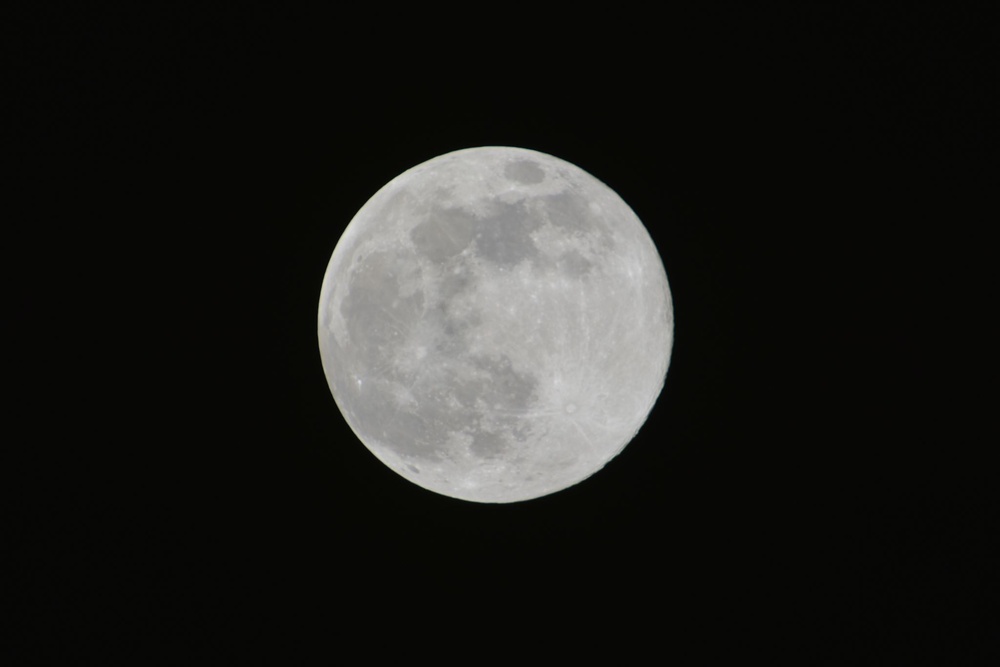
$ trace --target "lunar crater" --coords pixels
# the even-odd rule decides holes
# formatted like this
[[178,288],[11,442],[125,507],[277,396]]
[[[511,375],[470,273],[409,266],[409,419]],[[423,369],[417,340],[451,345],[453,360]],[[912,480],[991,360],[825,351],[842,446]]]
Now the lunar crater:
[[511,180],[523,184],[537,184],[542,182],[545,178],[545,171],[538,163],[530,160],[517,160],[506,165],[504,169],[504,175]]

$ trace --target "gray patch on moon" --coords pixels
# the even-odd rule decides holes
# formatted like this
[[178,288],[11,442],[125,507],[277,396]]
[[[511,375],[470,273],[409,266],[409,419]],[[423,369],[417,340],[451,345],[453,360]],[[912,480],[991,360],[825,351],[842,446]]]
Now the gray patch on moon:
[[353,272],[346,297],[342,301],[340,309],[350,339],[357,342],[358,351],[363,361],[371,367],[379,367],[384,360],[382,350],[398,343],[404,338],[408,328],[416,324],[424,310],[424,298],[422,292],[417,291],[405,297],[400,296],[400,282],[396,272],[396,262],[389,252],[382,251],[370,254]]
[[442,307],[446,307],[447,303],[459,294],[469,290],[473,287],[475,280],[467,264],[458,264],[444,275],[441,280],[436,293]]
[[[396,252],[374,251],[355,262],[340,310],[347,327],[349,339],[355,342],[356,352],[347,363],[359,381],[338,395],[362,431],[375,434],[383,445],[408,461],[439,461],[449,457],[448,437],[464,433],[469,440],[469,453],[477,458],[496,459],[504,455],[514,443],[524,440],[526,431],[522,415],[537,399],[538,379],[515,368],[507,355],[468,354],[470,332],[482,324],[478,309],[460,308],[459,295],[469,295],[477,282],[468,264],[453,257],[440,264],[435,286],[428,287],[428,293],[402,284],[400,267],[414,264]],[[437,253],[441,246],[433,246],[431,256],[442,257],[447,253]],[[418,347],[421,358],[405,359]],[[494,221],[504,225],[503,212]],[[448,253],[456,246],[445,240]],[[514,259],[510,249],[502,258]],[[440,225],[427,229],[439,231]]]
[[475,289],[476,282],[466,263],[459,263],[445,272],[432,291],[433,297],[429,299],[426,319],[432,340],[431,345],[434,351],[447,358],[463,354],[468,350],[467,334],[473,328],[481,324],[481,317],[478,311],[464,308],[459,296],[466,296]]
[[515,443],[524,440],[526,430],[523,413],[536,401],[538,380],[530,374],[516,371],[506,357],[477,356],[460,358],[450,367],[439,366],[429,370],[430,377],[417,376],[405,390],[413,402],[402,405],[398,399],[401,378],[372,381],[355,394],[352,413],[362,427],[376,433],[387,448],[410,461],[439,461],[450,456],[447,445],[451,436],[464,433],[470,438],[469,453],[481,459],[494,459],[505,455]]
[[505,413],[514,413],[524,411],[535,402],[538,380],[530,374],[517,372],[507,355],[491,356],[480,355],[472,358],[472,365],[483,372],[488,380],[476,386],[476,398],[485,402],[487,406]]
[[548,221],[552,224],[567,230],[578,232],[590,231],[594,225],[593,217],[586,202],[579,195],[569,192],[564,192],[542,198],[543,207],[547,214]]
[[435,262],[441,262],[462,252],[473,241],[474,227],[470,222],[471,214],[459,208],[436,208],[431,211],[426,220],[418,224],[411,230],[410,237],[418,252]]
[[453,317],[446,317],[440,323],[439,334],[435,336],[433,346],[434,352],[444,357],[453,357],[467,352],[468,346],[466,335],[472,324]]
[[537,401],[538,379],[529,373],[516,371],[507,355],[492,356],[480,355],[471,358],[472,366],[480,372],[475,381],[465,386],[466,402],[477,416],[476,427],[468,431],[471,436],[470,452],[475,456],[486,459],[498,458],[510,452],[517,443],[525,441],[530,428],[525,419],[525,414]]
[[538,252],[530,233],[539,226],[540,222],[527,213],[522,204],[501,204],[495,213],[484,219],[477,221],[476,248],[480,256],[497,265],[508,267],[513,266],[530,257],[537,256]]
[[470,452],[476,456],[483,459],[493,459],[500,458],[508,448],[502,436],[498,433],[484,430],[480,427],[471,432]]
[[419,254],[436,263],[444,263],[457,256],[474,242],[477,255],[494,264],[509,267],[538,254],[530,234],[542,222],[529,214],[521,203],[499,203],[491,206],[488,214],[481,216],[461,208],[433,208],[425,220],[416,225],[410,232],[410,238]]
[[545,178],[545,172],[536,162],[528,160],[518,160],[507,164],[504,170],[504,174],[507,179],[523,184],[529,185],[541,183]]
[[593,266],[593,262],[585,258],[576,249],[572,249],[559,256],[556,262],[557,270],[566,275],[576,278],[581,278],[590,272]]

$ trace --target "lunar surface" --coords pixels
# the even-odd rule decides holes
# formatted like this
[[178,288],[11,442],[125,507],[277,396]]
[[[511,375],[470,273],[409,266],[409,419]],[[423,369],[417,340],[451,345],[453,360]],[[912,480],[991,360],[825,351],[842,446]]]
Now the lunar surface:
[[406,479],[433,492],[470,501],[498,503],[528,500],[562,490],[592,475],[619,453],[638,432],[663,387],[672,349],[674,308],[660,255],[639,219],[614,191],[578,167],[545,153],[510,147],[480,147],[448,153],[411,168],[380,189],[354,217],[333,251],[321,290],[317,328],[322,362],[335,402],[355,434],[379,460]]

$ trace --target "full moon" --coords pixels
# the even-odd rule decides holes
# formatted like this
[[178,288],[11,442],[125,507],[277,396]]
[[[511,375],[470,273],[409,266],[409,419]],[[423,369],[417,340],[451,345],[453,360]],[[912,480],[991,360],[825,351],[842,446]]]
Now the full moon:
[[563,490],[593,475],[621,451],[640,430],[664,385],[673,343],[673,306],[666,275],[655,245],[635,213],[613,190],[577,166],[542,152],[512,147],[478,147],[443,154],[403,172],[379,190],[355,215],[334,249],[322,284],[318,315],[318,337],[323,368],[337,406],[354,433],[380,461],[407,480],[436,493],[473,502],[504,503],[528,500]]

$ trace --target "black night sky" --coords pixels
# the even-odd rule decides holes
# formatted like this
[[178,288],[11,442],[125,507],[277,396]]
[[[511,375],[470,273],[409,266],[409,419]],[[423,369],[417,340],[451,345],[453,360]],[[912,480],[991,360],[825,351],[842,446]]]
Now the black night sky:
[[[630,650],[663,662],[686,656],[797,654],[808,664],[855,664],[862,655],[885,663],[911,655],[978,656],[996,630],[995,515],[988,506],[983,434],[957,427],[986,404],[963,397],[976,328],[955,293],[982,281],[975,240],[959,230],[988,179],[971,166],[987,155],[988,36],[977,17],[944,16],[915,5],[898,11],[756,10],[533,16],[535,9],[509,7],[508,18],[374,12],[313,14],[279,9],[133,8],[123,13],[52,9],[16,19],[4,131],[16,171],[6,232],[17,342],[9,376],[17,385],[8,448],[28,456],[14,471],[14,603],[28,631],[14,633],[20,664],[82,663],[82,656],[121,657],[130,664],[224,664],[264,655],[332,661],[351,656],[538,661],[608,650],[624,665]],[[375,191],[403,170],[442,153],[479,145],[521,145],[571,161],[607,183],[638,213],[661,252],[675,301],[675,346],[664,392],[638,437],[598,475],[559,494],[514,505],[476,505],[431,494],[380,465],[349,431],[327,388],[317,348],[316,309],[326,263],[347,222]]]

